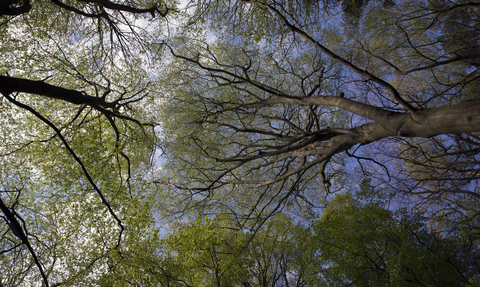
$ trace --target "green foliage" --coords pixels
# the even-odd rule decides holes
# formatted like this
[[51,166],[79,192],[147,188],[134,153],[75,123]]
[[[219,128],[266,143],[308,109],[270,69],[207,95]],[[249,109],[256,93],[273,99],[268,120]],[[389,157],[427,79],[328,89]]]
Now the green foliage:
[[309,229],[292,223],[292,220],[284,216],[277,217],[272,221],[268,222],[259,230],[254,233],[235,228],[219,216],[212,219],[204,219],[198,218],[194,221],[183,225],[172,235],[167,239],[166,244],[176,268],[180,268],[182,272],[176,272],[177,280],[193,286],[264,286],[268,285],[281,286],[288,284],[309,284],[315,276],[316,263],[314,257],[315,250]]
[[[395,147],[411,177],[403,183],[429,189],[440,203],[422,213],[385,204],[391,196],[378,196],[370,181],[364,181],[357,193],[346,192],[355,183],[346,183],[344,151],[358,150],[370,141],[345,141],[360,134],[376,116],[362,114],[365,107],[388,113],[376,128],[384,130],[391,115],[408,113],[398,97],[418,109],[443,107],[469,100],[478,100],[478,5],[472,2],[418,1],[276,1],[190,1],[181,14],[175,1],[35,1],[0,2],[0,74],[2,81],[21,79],[44,88],[28,93],[0,87],[0,197],[26,235],[19,236],[6,212],[0,213],[0,285],[23,286],[47,284],[43,271],[52,285],[73,286],[324,286],[478,285],[478,189],[472,187],[478,179],[478,135],[458,135],[412,141]],[[187,214],[165,229],[169,236],[161,237],[157,217]],[[159,145],[166,153],[159,164],[154,159],[160,152]],[[384,91],[390,86],[400,95],[396,98]],[[444,186],[441,177],[459,175]],[[64,93],[53,95],[47,90],[61,87]],[[314,98],[336,103],[328,104],[308,102]],[[342,143],[325,159],[326,150]],[[253,105],[283,98],[284,102]],[[187,215],[200,213],[194,220]]]
[[[2,125],[0,129],[0,198],[16,216],[51,285],[74,286],[96,286],[112,282],[123,286],[128,281],[149,285],[149,276],[143,276],[141,261],[153,260],[153,254],[145,251],[154,240],[157,232],[153,219],[152,200],[153,190],[146,180],[152,166],[151,157],[155,150],[154,116],[150,113],[156,107],[152,95],[151,75],[147,71],[148,59],[135,51],[146,43],[138,37],[141,31],[134,28],[136,22],[151,17],[144,14],[126,16],[117,10],[109,8],[101,18],[85,16],[56,5],[51,1],[34,1],[29,12],[17,17],[1,15],[0,74],[7,82],[10,77],[36,81],[80,93],[101,103],[111,103],[109,107],[100,107],[90,102],[82,102],[82,97],[65,100],[69,95],[58,95],[54,99],[40,89],[37,93],[7,93],[2,89],[0,112]],[[0,277],[0,286],[40,286],[43,280],[25,241],[12,232],[9,219],[2,215],[0,225],[0,269],[7,271]],[[98,4],[76,1],[64,1],[67,6],[89,13],[102,12]],[[143,3],[137,1],[138,7],[143,8]]]
[[356,286],[406,286],[413,285],[456,286],[469,279],[467,262],[462,260],[461,246],[457,238],[440,233],[428,227],[427,221],[419,214],[409,214],[404,208],[394,212],[386,209],[383,200],[366,202],[367,198],[359,197],[349,194],[342,194],[335,197],[324,211],[319,220],[313,224],[313,228],[320,243],[320,257],[326,267],[324,271],[327,282],[336,286],[341,286],[352,283]]
[[362,196],[373,191],[367,180],[362,184],[359,196],[346,193],[337,195],[330,201],[328,206],[318,218],[308,223],[293,223],[292,219],[282,215],[272,218],[254,233],[235,228],[223,215],[208,219],[199,217],[194,221],[181,224],[166,241],[170,266],[178,281],[193,286],[242,286],[248,283],[252,286],[272,285],[277,286],[291,285],[314,286],[344,286],[350,284],[357,286],[410,286],[421,285],[444,286],[457,286],[474,282],[475,271],[470,269],[472,262],[464,259],[464,249],[459,238],[444,233],[437,229],[432,229],[421,214],[410,214],[404,209],[393,211],[386,208],[384,199]]

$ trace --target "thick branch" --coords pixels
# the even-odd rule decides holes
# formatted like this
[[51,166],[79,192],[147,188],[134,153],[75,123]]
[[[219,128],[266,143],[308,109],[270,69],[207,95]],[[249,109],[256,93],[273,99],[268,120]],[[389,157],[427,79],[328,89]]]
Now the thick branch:
[[44,272],[43,268],[39,261],[37,256],[30,243],[22,227],[18,221],[15,216],[15,212],[13,209],[12,211],[6,206],[0,197],[0,208],[5,216],[7,220],[9,227],[13,234],[21,240],[23,244],[25,244],[27,248],[32,256],[37,267],[38,268],[46,287],[48,287],[49,283],[47,277]]
[[157,7],[145,8],[137,8],[122,4],[120,4],[105,0],[77,0],[81,2],[92,3],[93,3],[97,4],[105,8],[118,11],[122,11],[137,14],[150,13],[153,17],[155,16],[155,12],[159,12],[163,17],[168,13],[169,9],[167,8],[165,12],[160,12]]
[[31,10],[31,4],[29,0],[1,0],[0,3],[0,16],[7,15],[11,16],[15,16],[27,13]]
[[[304,140],[297,143],[285,146],[281,149],[269,152],[263,152],[256,155],[246,155],[233,158],[218,160],[221,162],[235,162],[244,163],[260,159],[265,159],[277,156],[293,157],[314,154],[320,156],[314,160],[284,174],[271,179],[261,180],[242,180],[237,183],[250,184],[269,185],[287,178],[304,170],[323,163],[333,156],[349,149],[358,144],[366,144],[377,141],[390,136],[415,137],[430,137],[443,134],[477,132],[480,131],[480,100],[457,104],[452,106],[420,110],[418,112],[419,117],[415,120],[407,113],[395,113],[390,116],[388,121],[380,119],[376,122],[365,124],[352,129],[351,132],[336,133],[327,134],[323,136],[304,136]],[[317,147],[323,144],[326,145],[319,150]],[[307,152],[312,148],[312,152]],[[289,101],[293,99],[285,99]],[[268,162],[266,165],[272,164]]]
[[26,79],[3,76],[0,75],[0,93],[5,94],[9,94],[19,92],[39,95],[64,101],[75,104],[83,104],[91,106],[97,109],[107,108],[108,109],[113,109],[116,107],[116,103],[107,102],[102,98],[90,96],[81,91],[67,89],[49,84],[42,81],[35,81]]
[[293,104],[307,106],[311,106],[316,105],[337,107],[345,111],[347,111],[371,120],[378,121],[384,121],[393,116],[401,114],[387,111],[381,108],[353,101],[342,97],[330,96],[292,97],[294,96],[284,97],[280,96],[275,98],[259,102],[245,104],[245,107],[251,108],[255,107],[256,108],[277,104]]
[[58,0],[52,0],[52,3],[64,9],[89,18],[99,18],[107,16],[105,15],[107,14],[103,11],[100,13],[88,13],[76,8],[66,4]]
[[291,30],[296,33],[300,35],[304,38],[314,46],[331,58],[364,77],[380,85],[389,91],[393,99],[403,106],[410,112],[414,113],[416,109],[403,99],[395,88],[387,82],[375,76],[369,72],[360,68],[336,54],[322,45],[305,32],[289,22],[287,18],[274,7],[270,5],[256,1],[245,0],[241,0],[240,3],[251,3],[265,8],[269,10],[273,13]]

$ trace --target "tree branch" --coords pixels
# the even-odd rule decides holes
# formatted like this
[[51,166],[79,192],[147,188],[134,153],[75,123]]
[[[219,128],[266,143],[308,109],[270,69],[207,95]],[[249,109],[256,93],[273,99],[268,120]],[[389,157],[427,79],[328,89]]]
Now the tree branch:
[[17,101],[8,94],[4,94],[5,98],[15,105],[30,112],[42,121],[53,129],[60,139],[68,151],[74,159],[80,166],[87,180],[91,185],[100,197],[102,202],[107,208],[112,217],[115,219],[121,230],[119,234],[119,238],[117,242],[117,248],[119,247],[124,229],[125,229],[121,221],[117,216],[99,188],[94,181],[83,162],[75,153],[61,133],[61,132],[55,125],[32,108],[25,104],[21,103]]
[[112,109],[116,108],[116,104],[111,102],[106,102],[104,98],[90,96],[81,91],[67,89],[49,84],[42,81],[37,81],[0,75],[0,93],[7,95],[18,92],[41,95],[50,98],[62,100],[74,104],[85,104],[97,109],[101,108]]
[[412,106],[402,98],[396,89],[391,85],[387,82],[375,76],[369,72],[358,67],[351,62],[346,60],[325,47],[305,32],[289,22],[287,18],[274,7],[270,5],[256,1],[250,0],[240,0],[239,3],[251,3],[267,9],[277,16],[289,29],[296,33],[300,35],[314,46],[331,58],[336,61],[342,64],[356,73],[357,73],[369,80],[371,80],[376,83],[382,86],[389,91],[393,99],[400,104],[411,113],[415,113],[417,109]]
[[43,268],[39,261],[37,256],[30,243],[28,238],[24,232],[22,227],[16,218],[16,213],[14,210],[10,211],[10,209],[5,205],[3,201],[0,196],[0,208],[7,219],[7,222],[13,234],[21,240],[23,244],[25,244],[31,255],[32,256],[37,267],[38,268],[46,287],[50,286],[49,285],[48,279],[44,272]]

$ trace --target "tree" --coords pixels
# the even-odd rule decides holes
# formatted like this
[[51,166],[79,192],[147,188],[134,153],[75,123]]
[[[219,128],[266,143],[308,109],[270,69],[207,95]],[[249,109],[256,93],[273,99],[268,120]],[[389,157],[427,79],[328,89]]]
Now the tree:
[[213,218],[200,217],[177,227],[166,241],[170,274],[180,286],[388,286],[462,286],[474,282],[474,276],[479,273],[465,256],[468,252],[463,244],[462,239],[452,234],[447,234],[440,228],[431,227],[420,213],[410,214],[404,209],[389,211],[385,198],[376,197],[369,181],[364,181],[359,192],[336,194],[323,213],[316,218],[305,222],[296,222],[284,214],[273,217],[254,233],[244,229],[239,230],[237,224],[228,220],[221,214]]
[[[479,101],[475,89],[479,76],[476,60],[479,56],[478,40],[467,35],[478,34],[478,3],[411,1],[388,7],[374,1],[367,5],[357,28],[332,24],[336,21],[320,10],[307,13],[290,1],[242,1],[214,5],[215,22],[212,29],[229,24],[230,30],[219,35],[219,41],[212,43],[191,40],[189,47],[180,47],[176,39],[166,43],[180,64],[167,76],[180,75],[169,87],[169,95],[164,117],[165,145],[170,151],[166,170],[176,170],[158,181],[168,187],[178,200],[199,208],[214,206],[213,210],[228,210],[250,224],[261,223],[264,218],[279,211],[289,202],[303,202],[298,205],[321,205],[320,197],[340,189],[331,179],[341,179],[342,155],[357,159],[366,174],[377,173],[377,184],[384,183],[385,190],[400,193],[407,192],[409,200],[429,203],[432,212],[445,208],[457,213],[451,220],[474,222],[479,213],[473,205],[478,201]],[[446,28],[453,23],[464,29],[462,42],[452,41],[453,33]],[[375,170],[368,169],[367,162],[373,163]],[[185,128],[178,131],[178,123],[183,123]],[[231,23],[220,22],[225,19],[236,20]],[[237,13],[229,18],[229,10]]]
[[169,252],[170,269],[179,286],[310,286],[318,276],[319,262],[315,261],[316,244],[312,244],[314,237],[310,229],[299,224],[294,224],[291,219],[283,215],[277,217],[268,223],[254,234],[246,230],[238,230],[234,223],[222,218],[222,214],[212,219],[198,218],[194,221],[182,224],[167,238],[166,245]]
[[155,118],[142,106],[147,105],[154,109],[152,77],[147,73],[148,53],[145,25],[138,24],[150,19],[153,27],[164,22],[175,6],[172,2],[78,1],[28,1],[3,1],[0,5],[0,48],[1,142],[0,193],[1,221],[0,264],[5,271],[0,278],[0,285],[19,286],[99,284],[100,278],[106,282],[117,275],[120,265],[141,258],[139,251],[157,230],[151,220],[151,200],[152,192],[146,180],[152,164],[150,158],[155,151]]
[[357,286],[459,286],[473,282],[473,276],[478,272],[470,269],[469,263],[464,256],[468,253],[457,234],[445,233],[440,229],[429,227],[426,220],[421,213],[409,214],[406,209],[400,209],[394,212],[387,209],[383,199],[372,198],[372,194],[368,194],[369,185],[368,181],[363,184],[364,191],[356,196],[349,194],[343,194],[335,196],[318,220],[313,225],[316,239],[320,241],[319,248],[319,256],[325,267],[323,273],[325,280],[325,284],[336,286],[352,285]]
[[[328,1],[201,1],[189,3],[196,10],[186,16],[185,26],[165,37],[163,23],[179,24],[174,2],[126,1],[11,1],[0,2],[0,120],[0,152],[1,266],[9,272],[0,279],[2,285],[50,285],[177,284],[185,273],[174,260],[199,269],[185,258],[166,257],[152,219],[155,214],[194,208],[194,213],[226,215],[240,231],[261,236],[270,219],[288,212],[309,219],[329,203],[332,193],[347,190],[348,170],[346,156],[359,160],[366,176],[372,171],[364,162],[370,162],[386,170],[373,181],[387,191],[406,192],[415,203],[426,202],[427,215],[447,220],[432,222],[455,234],[457,225],[471,250],[478,242],[478,108],[478,3],[470,2],[415,1],[386,6],[384,1],[365,1],[354,25],[341,25],[325,6]],[[255,250],[268,250],[275,255],[263,257],[278,265],[262,263],[247,276],[255,283],[289,281],[292,273],[298,278],[309,261],[293,260],[299,264],[287,272],[281,258],[289,253],[260,243],[239,263],[215,252],[223,243],[206,241],[225,268],[207,266],[211,272],[236,278],[227,267],[266,255]],[[162,186],[160,192],[151,184],[155,167],[152,157],[160,151],[159,144],[168,153],[155,182]],[[191,282],[219,282],[222,276],[213,278],[197,272]],[[202,34],[206,25],[219,34],[215,44]],[[200,224],[196,231],[217,233],[217,228]],[[176,58],[158,62],[168,50]],[[289,247],[288,236],[273,242]],[[75,246],[79,253],[69,251]]]

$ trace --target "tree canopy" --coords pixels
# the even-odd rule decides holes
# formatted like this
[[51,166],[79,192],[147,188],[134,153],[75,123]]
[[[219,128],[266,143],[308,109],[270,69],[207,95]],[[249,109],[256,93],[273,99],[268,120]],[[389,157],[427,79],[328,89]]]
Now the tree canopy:
[[[247,221],[279,210],[289,201],[302,201],[306,205],[314,206],[322,203],[314,200],[342,188],[341,179],[345,156],[358,160],[364,175],[375,175],[376,183],[397,194],[408,194],[409,200],[446,207],[456,220],[466,220],[477,213],[469,203],[478,199],[478,135],[478,98],[474,91],[477,84],[477,67],[474,59],[478,56],[476,40],[466,37],[452,48],[449,44],[450,26],[462,26],[466,33],[475,34],[476,3],[458,4],[411,2],[399,3],[393,7],[370,3],[358,27],[328,25],[340,19],[330,17],[318,7],[306,12],[293,2],[242,1],[216,5],[215,15],[225,17],[217,11],[232,9],[238,13],[214,43],[193,38],[186,47],[178,44],[189,40],[184,36],[166,43],[179,63],[166,78],[173,74],[183,76],[169,86],[164,119],[164,146],[171,147],[166,166],[173,171],[172,178],[164,177],[158,181],[172,187],[172,193],[184,190],[177,198],[192,205],[227,205]],[[472,25],[457,21],[450,14],[457,10],[469,15]],[[242,17],[257,20],[240,24]],[[214,22],[210,29],[223,29]],[[185,129],[178,130],[178,122],[184,123]],[[232,206],[220,199],[236,201]]]
[[175,267],[177,280],[184,282],[188,286],[349,286],[450,286],[469,283],[469,279],[475,272],[468,268],[473,263],[466,257],[457,234],[447,236],[441,228],[430,228],[422,214],[411,214],[404,209],[391,212],[381,198],[372,197],[369,181],[365,181],[362,185],[363,191],[357,194],[347,193],[336,195],[320,216],[308,222],[293,222],[291,218],[281,215],[268,222],[253,235],[246,231],[236,231],[233,225],[221,214],[214,218],[206,219],[199,217],[192,223],[179,226],[176,234],[169,237],[165,243],[172,252],[170,261]]
[[127,1],[91,0],[65,1],[1,0],[0,5],[0,134],[0,233],[0,286],[126,285],[164,286],[383,286],[388,285],[467,286],[478,283],[480,144],[480,99],[478,95],[480,60],[480,3],[469,1],[399,1],[267,0]]

